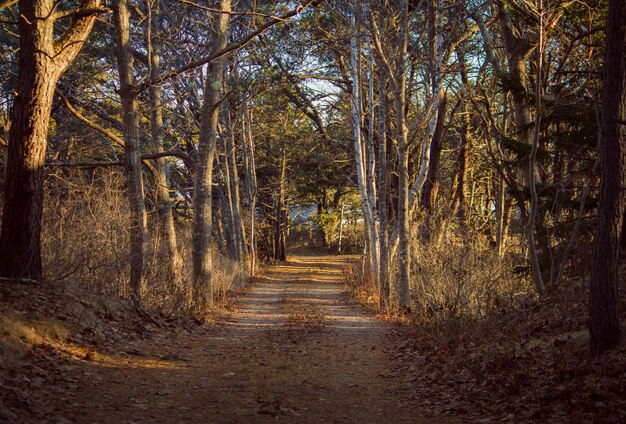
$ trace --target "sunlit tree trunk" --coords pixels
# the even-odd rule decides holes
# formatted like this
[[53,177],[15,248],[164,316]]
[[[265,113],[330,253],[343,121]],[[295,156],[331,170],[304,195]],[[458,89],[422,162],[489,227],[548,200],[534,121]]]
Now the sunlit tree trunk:
[[[211,247],[212,211],[212,197],[213,167],[217,138],[218,120],[220,95],[226,59],[222,57],[209,62],[206,74],[201,119],[201,126],[196,161],[196,169],[194,183],[194,204],[193,243],[192,259],[193,265],[193,296],[197,305],[201,310],[212,304],[213,300],[211,281],[212,273]],[[217,7],[222,13],[216,13],[211,21],[211,53],[215,54],[227,46],[227,33],[231,0],[220,0]]]
[[343,226],[345,205],[342,203],[340,206],[339,224],[338,245],[337,251],[340,253],[342,252],[343,232],[344,224]]
[[[352,3],[351,26],[352,32],[350,49],[351,53],[352,106],[352,116],[355,157],[358,184],[364,218],[366,243],[368,253],[370,275],[377,281],[379,275],[378,234],[376,228],[375,205],[374,193],[369,192],[373,186],[373,181],[368,182],[368,171],[372,172],[371,177],[374,178],[373,169],[368,164],[368,153],[367,142],[363,141],[362,124],[361,75],[361,53],[356,16],[358,9],[357,3]],[[370,164],[374,164],[374,158]]]
[[242,135],[244,142],[244,163],[246,186],[246,190],[249,208],[249,248],[250,274],[255,276],[257,255],[256,250],[257,245],[256,232],[256,211],[257,185],[253,134],[252,133],[252,113],[249,109],[246,102],[243,107],[242,126]]
[[447,103],[445,97],[438,107],[436,127],[431,140],[430,147],[430,155],[427,176],[424,184],[420,201],[420,207],[425,211],[425,221],[423,225],[422,237],[426,242],[432,239],[438,240],[435,223],[433,220],[435,211],[439,184],[438,177],[442,143],[445,136],[445,121],[447,109]]
[[285,142],[283,141],[281,152],[281,161],[279,179],[278,191],[275,202],[275,213],[276,219],[275,224],[274,239],[275,250],[274,259],[281,261],[286,261],[286,227],[287,223],[286,216],[285,193],[286,177],[286,159]]
[[[173,213],[173,204],[170,194],[170,189],[168,181],[166,157],[156,158],[156,189],[160,232],[164,237],[166,252],[165,256],[162,260],[168,272],[168,276],[175,285],[179,285],[182,263],[182,259],[178,251],[177,241]],[[150,67],[150,78],[155,81],[160,74],[161,70],[160,64],[162,43],[160,30],[161,26],[160,19],[160,0],[156,0],[149,10],[150,14],[148,37],[148,47]],[[163,136],[163,110],[161,100],[161,87],[154,83],[150,88],[151,126],[151,134],[155,154],[165,152]]]
[[368,61],[367,75],[368,83],[368,135],[365,153],[367,158],[366,163],[366,178],[371,220],[371,226],[368,230],[370,234],[370,257],[372,272],[373,282],[375,286],[379,286],[380,274],[380,260],[379,223],[377,219],[376,164],[375,155],[374,133],[375,123],[374,96],[374,66],[373,49],[370,37],[367,37]]
[[441,0],[432,0],[428,2],[427,10],[428,14],[429,30],[430,61],[431,97],[434,103],[432,108],[433,112],[429,117],[427,135],[422,145],[419,169],[417,177],[410,190],[409,207],[413,210],[413,205],[417,203],[418,195],[422,190],[427,179],[431,162],[430,158],[432,150],[433,137],[437,128],[438,116],[443,95],[442,80],[442,72],[443,52],[442,45],[443,41],[440,15],[442,7]]
[[130,276],[131,296],[136,305],[140,305],[143,288],[143,271],[146,233],[146,217],[144,201],[144,192],[140,154],[139,123],[140,117],[139,113],[138,94],[134,86],[133,65],[133,55],[130,37],[130,13],[127,0],[120,0],[114,4],[115,27],[117,44],[116,49],[120,82],[119,94],[122,105],[122,130],[124,138],[125,158],[125,167],[127,182],[127,192],[130,208],[131,225],[130,230]]
[[53,98],[57,81],[79,52],[91,30],[100,5],[100,0],[82,1],[71,22],[61,37],[55,39],[55,23],[59,17],[55,10],[56,2],[52,0],[20,0],[19,5],[19,29],[20,35],[19,72],[13,107],[7,159],[2,226],[0,234],[0,276],[10,278],[27,278],[39,280],[43,277],[41,250],[41,225],[43,206],[43,168],[46,156],[48,130]]
[[409,184],[408,129],[405,116],[406,94],[406,78],[405,69],[408,40],[408,2],[404,0],[401,2],[400,19],[400,25],[401,37],[396,60],[396,74],[394,92],[396,113],[397,138],[399,169],[398,217],[398,301],[400,308],[406,311],[410,308],[410,247],[409,206]]

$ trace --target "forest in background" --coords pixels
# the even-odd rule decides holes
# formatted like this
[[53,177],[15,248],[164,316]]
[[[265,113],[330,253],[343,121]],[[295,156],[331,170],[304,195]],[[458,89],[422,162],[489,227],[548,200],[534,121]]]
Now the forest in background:
[[621,336],[618,314],[618,264],[624,206],[624,4],[620,0],[350,1],[259,2],[222,0],[208,3],[183,0],[1,1],[1,105],[4,190],[0,259],[0,276],[5,280],[46,280],[78,285],[98,293],[131,299],[138,310],[177,314],[206,314],[218,299],[253,275],[262,261],[286,260],[288,232],[298,232],[290,211],[310,204],[317,207],[316,225],[329,252],[336,251],[339,237],[352,253],[364,253],[363,261],[349,271],[352,286],[384,310],[397,311],[420,322],[447,327],[474,323],[492,315],[524,308],[546,294],[564,287],[584,297],[590,284],[591,351],[598,354],[619,344]]
[[[294,393],[302,387],[284,367],[281,343],[307,367],[304,345],[330,366],[347,352],[359,357],[359,334],[340,338],[320,310],[285,296],[270,301],[275,312],[290,309],[282,334],[270,337],[213,326],[247,284],[267,289],[267,273],[277,276],[276,286],[306,291],[334,278],[344,263],[343,278],[352,294],[391,322],[392,335],[373,343],[357,368],[377,375],[356,385],[398,388],[385,402],[404,402],[408,392],[417,403],[396,409],[403,414],[426,410],[435,418],[444,415],[526,422],[623,422],[626,351],[621,335],[626,305],[620,268],[624,207],[626,116],[626,3],[622,0],[313,0],[274,2],[255,0],[0,0],[0,172],[3,190],[0,261],[0,420],[23,416],[35,418],[58,399],[78,399],[89,372],[113,381],[102,393],[123,395],[113,371],[129,372],[138,347],[156,355],[158,365],[189,353],[216,388],[222,364],[241,367],[243,379],[263,368],[249,361],[247,348],[260,349],[264,361],[277,351],[275,377]],[[139,360],[124,386],[130,392],[159,376]],[[209,392],[185,389],[206,414]],[[162,352],[181,333],[187,351]],[[289,262],[301,254],[340,255],[324,264],[324,256]],[[260,413],[291,414],[290,410],[263,404]],[[387,374],[387,366],[411,382],[410,389]],[[187,384],[176,368],[170,368],[170,382]],[[339,365],[330,372],[333,379],[348,369]],[[167,402],[161,393],[153,393],[155,405]],[[119,407],[119,399],[102,397],[110,406]],[[229,399],[243,409],[245,396]],[[58,416],[77,417],[68,408]]]

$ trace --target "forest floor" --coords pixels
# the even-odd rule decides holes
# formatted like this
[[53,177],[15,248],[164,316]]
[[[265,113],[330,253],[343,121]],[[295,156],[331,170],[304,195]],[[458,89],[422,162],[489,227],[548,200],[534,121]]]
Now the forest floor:
[[[292,422],[364,423],[369,422],[433,422],[416,406],[412,378],[400,369],[393,346],[397,337],[394,326],[378,319],[350,301],[341,283],[346,257],[300,256],[267,269],[238,301],[233,311],[210,325],[192,325],[186,329],[174,323],[167,329],[148,326],[128,319],[127,313],[107,305],[103,317],[111,321],[94,325],[93,319],[100,309],[91,302],[74,299],[78,312],[67,312],[66,294],[50,301],[31,287],[23,287],[24,293],[3,289],[1,298],[4,306],[17,303],[26,293],[30,299],[21,312],[5,319],[4,358],[14,347],[6,342],[12,337],[31,340],[34,347],[21,355],[20,364],[7,371],[0,403],[0,421],[65,423]],[[86,321],[85,328],[70,328],[69,313]],[[134,324],[140,338],[118,336],[118,343],[113,343],[115,335],[132,333]],[[93,339],[101,340],[93,348],[81,347],[81,341]],[[436,422],[459,422],[451,418],[437,417]]]
[[[374,315],[352,300],[343,283],[349,256],[324,256],[303,252],[284,263],[266,268],[249,286],[228,312],[219,313],[211,323],[197,323],[190,319],[157,317],[158,325],[137,314],[130,304],[57,283],[31,284],[0,284],[0,423],[228,423],[273,422],[384,423],[508,422],[517,423],[626,423],[626,343],[598,360],[589,359],[586,326],[586,295],[584,287],[556,291],[524,307],[463,325],[441,328]],[[625,316],[626,304],[622,295],[620,309]]]

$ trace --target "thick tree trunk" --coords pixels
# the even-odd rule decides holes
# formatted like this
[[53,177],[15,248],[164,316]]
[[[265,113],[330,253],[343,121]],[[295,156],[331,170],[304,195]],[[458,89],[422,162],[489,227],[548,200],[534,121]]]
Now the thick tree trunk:
[[122,106],[122,130],[124,137],[125,167],[127,182],[127,195],[129,200],[131,221],[130,232],[130,276],[131,296],[136,306],[140,306],[143,287],[143,274],[146,228],[146,220],[140,151],[138,94],[134,87],[133,64],[133,54],[130,42],[130,13],[127,0],[120,0],[114,4],[115,28],[116,33],[118,68],[120,80],[120,87],[119,94]]
[[[526,61],[537,45],[527,38],[516,36],[507,5],[501,0],[497,0],[496,3],[499,11],[498,15],[505,48],[507,53],[509,75],[507,80],[505,81],[507,90],[511,93],[513,102],[513,116],[519,140],[527,144],[531,144],[532,126],[530,112],[530,108],[527,102],[527,98],[528,74],[526,68]],[[524,176],[527,175],[520,166],[520,175]]]
[[605,75],[603,91],[601,132],[600,145],[601,169],[600,200],[596,227],[594,252],[590,283],[589,324],[591,354],[596,355],[619,345],[621,338],[621,332],[618,311],[618,272],[621,224],[624,207],[624,188],[626,184],[626,124],[626,72],[625,68],[626,44],[626,3],[622,0],[609,0],[609,15],[606,32],[607,38],[605,62]]
[[[62,36],[56,40],[54,36],[55,17],[53,0],[20,0],[19,5],[20,50],[19,59],[19,72],[8,148],[2,226],[0,237],[0,276],[11,278],[27,278],[40,280],[43,276],[40,240],[43,205],[43,168],[46,156],[48,128],[53,97],[58,79],[79,52],[92,28],[96,16],[92,13],[74,19]],[[95,8],[100,5],[99,0],[82,1],[81,7]]]
[[[42,279],[42,263],[40,245],[41,224],[43,204],[43,168],[45,160],[48,125],[55,85],[49,81],[54,78],[52,66],[37,67],[33,64],[22,65],[18,86],[18,94],[15,100],[13,111],[13,123],[10,134],[7,161],[2,233],[0,241],[0,276],[12,278],[29,278],[37,280]],[[30,63],[29,59],[22,59],[21,64]]]
[[[194,182],[194,210],[192,258],[193,266],[193,296],[197,306],[202,310],[211,305],[213,301],[211,282],[212,272],[211,252],[212,200],[213,164],[217,139],[218,117],[218,106],[226,58],[222,57],[209,63],[206,76],[204,91],[204,100],[202,108],[201,127],[196,160],[196,170]],[[217,13],[212,20],[212,38],[211,53],[215,54],[227,46],[227,34],[229,15],[231,8],[231,0],[220,0],[218,8],[225,13]]]

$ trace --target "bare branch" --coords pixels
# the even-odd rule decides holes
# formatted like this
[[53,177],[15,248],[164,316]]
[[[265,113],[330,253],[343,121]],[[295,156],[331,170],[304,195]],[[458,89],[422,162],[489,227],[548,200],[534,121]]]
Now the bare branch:
[[[66,109],[78,119],[89,127],[99,132],[104,135],[112,141],[117,144],[123,147],[125,144],[123,139],[105,128],[90,120],[72,106],[69,101],[60,90],[57,89],[56,92],[61,99]],[[156,170],[154,166],[148,162],[144,161],[143,160],[143,164],[149,169],[151,173],[155,174]]]
[[218,9],[205,6],[189,0],[176,0],[179,2],[185,4],[190,5],[196,8],[214,13],[227,14],[231,16],[234,15],[246,15],[258,17],[264,17],[274,19],[285,19],[276,15],[268,14],[252,11],[239,12],[230,10],[231,11],[227,11]]
[[0,10],[7,8],[13,5],[19,1],[17,0],[0,0]]
[[135,87],[138,92],[144,91],[154,84],[158,84],[176,77],[186,72],[218,59],[230,53],[243,47],[255,38],[273,26],[286,20],[300,13],[303,9],[320,1],[321,0],[306,0],[297,7],[278,18],[271,19],[254,31],[236,42],[230,43],[223,49],[213,54],[201,58],[191,62],[173,71],[171,71],[155,79],[151,79]]
[[54,19],[57,20],[69,17],[76,18],[84,17],[88,17],[96,14],[111,13],[111,9],[107,7],[93,7],[91,8],[80,8],[68,10],[57,12],[54,15]]

